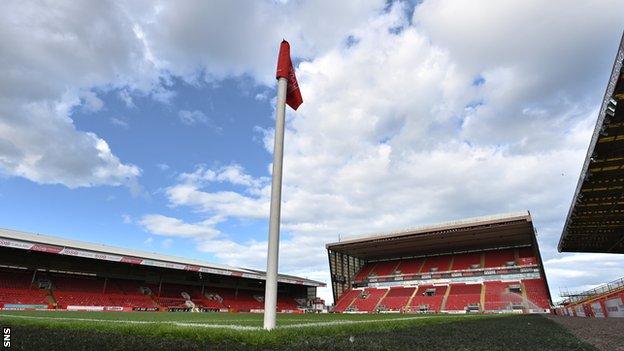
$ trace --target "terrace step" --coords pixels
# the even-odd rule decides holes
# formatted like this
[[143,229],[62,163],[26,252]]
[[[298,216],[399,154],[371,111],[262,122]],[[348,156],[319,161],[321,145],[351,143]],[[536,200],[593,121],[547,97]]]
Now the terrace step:
[[440,311],[445,310],[447,300],[451,290],[450,286],[447,286],[447,288],[441,304],[440,307]]
[[386,291],[383,295],[378,301],[374,308],[374,310],[377,310],[380,304],[388,294],[390,290],[391,289],[386,289]]

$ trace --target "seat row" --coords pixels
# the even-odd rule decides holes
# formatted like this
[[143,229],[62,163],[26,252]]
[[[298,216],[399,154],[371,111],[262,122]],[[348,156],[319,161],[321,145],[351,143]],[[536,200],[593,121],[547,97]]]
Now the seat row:
[[[212,309],[225,309],[239,311],[247,311],[264,308],[263,292],[239,289],[215,288],[205,287],[203,291],[199,286],[164,283],[160,285],[143,283],[139,281],[120,279],[105,279],[97,277],[51,273],[38,273],[38,278],[34,279],[33,271],[17,270],[0,270],[0,307],[13,304],[24,305],[43,305],[65,309],[69,306],[107,306],[153,308],[157,307],[168,308],[185,308],[191,306]],[[295,297],[284,294],[279,294],[277,304],[278,310],[296,310],[299,306]],[[39,280],[49,282],[44,288],[40,288]]]
[[421,285],[416,287],[369,288],[346,290],[335,304],[333,311],[338,312],[365,312],[388,311],[425,312],[435,312],[471,311],[490,312],[517,310],[542,309],[549,309],[550,305],[545,283],[542,279],[529,279],[520,281],[510,282],[494,281],[476,284]]
[[373,262],[364,264],[355,277],[355,281],[363,281],[370,277],[398,275],[464,270],[484,268],[491,268],[504,267],[516,265],[518,266],[535,264],[537,260],[534,255],[533,249],[529,247],[524,248],[496,250],[480,252],[449,255],[442,255],[419,258],[400,260]]

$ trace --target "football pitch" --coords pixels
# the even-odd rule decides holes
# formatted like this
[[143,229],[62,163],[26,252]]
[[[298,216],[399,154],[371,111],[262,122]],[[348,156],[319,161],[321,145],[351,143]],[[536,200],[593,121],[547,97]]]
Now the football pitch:
[[541,316],[503,315],[421,315],[399,314],[278,314],[278,327],[270,333],[262,329],[262,314],[205,313],[140,313],[92,312],[0,311],[0,326],[12,327],[12,349],[35,350],[75,349],[90,350],[244,350],[251,349],[266,350],[270,349],[343,350],[430,350],[596,350],[592,346],[585,344],[555,322]]

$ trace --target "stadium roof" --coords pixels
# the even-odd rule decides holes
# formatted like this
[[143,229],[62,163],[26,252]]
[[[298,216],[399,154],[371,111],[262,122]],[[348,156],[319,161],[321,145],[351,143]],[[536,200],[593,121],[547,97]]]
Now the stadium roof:
[[566,220],[558,247],[559,252],[587,252],[624,253],[624,77],[621,72],[624,59],[624,37],[623,35],[602,103],[596,124]]
[[[102,260],[116,262],[190,271],[254,279],[265,280],[265,273],[261,271],[223,265],[214,264],[196,260],[147,252],[133,250],[92,243],[6,229],[0,229],[0,247],[7,247],[41,252]],[[279,282],[317,287],[326,285],[321,282],[293,276],[280,274],[278,278]]]
[[412,228],[396,232],[382,233],[350,238],[336,242],[327,244],[326,248],[335,252],[339,252],[365,260],[376,260],[433,254],[477,250],[483,249],[529,245],[533,244],[534,230],[531,217],[529,211],[512,213],[467,219],[420,227]]

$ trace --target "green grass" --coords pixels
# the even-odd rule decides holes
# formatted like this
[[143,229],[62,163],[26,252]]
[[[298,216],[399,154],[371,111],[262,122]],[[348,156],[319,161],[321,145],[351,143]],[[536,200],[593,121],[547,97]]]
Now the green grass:
[[0,325],[14,327],[14,344],[16,349],[51,349],[57,348],[68,349],[99,349],[93,345],[106,345],[110,349],[130,350],[139,349],[153,350],[176,349],[180,350],[219,349],[235,350],[242,349],[352,349],[356,350],[403,349],[512,350],[595,350],[590,346],[582,343],[560,326],[551,321],[539,316],[495,315],[405,315],[383,314],[359,315],[336,314],[324,315],[278,315],[278,328],[270,332],[262,330],[262,314],[196,313],[148,313],[82,312],[0,311]]

